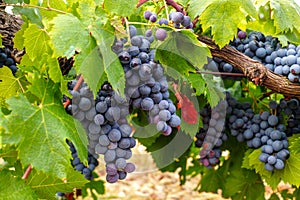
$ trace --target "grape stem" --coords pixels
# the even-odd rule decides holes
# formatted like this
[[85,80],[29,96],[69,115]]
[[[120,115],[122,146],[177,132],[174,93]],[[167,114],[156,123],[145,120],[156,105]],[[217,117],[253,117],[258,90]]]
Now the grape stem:
[[183,99],[178,89],[178,85],[177,84],[173,82],[172,85],[174,89],[175,93],[175,95],[178,101],[177,105],[178,109],[182,108],[183,100]]
[[27,179],[30,174],[32,170],[32,166],[30,165],[29,165],[26,170],[23,176],[22,175],[22,179]]
[[[78,91],[81,84],[82,84],[83,80],[83,76],[81,74],[77,82],[76,83],[76,84],[73,89],[73,91]],[[71,102],[69,98],[64,104],[64,108],[65,108],[69,105],[70,105]]]

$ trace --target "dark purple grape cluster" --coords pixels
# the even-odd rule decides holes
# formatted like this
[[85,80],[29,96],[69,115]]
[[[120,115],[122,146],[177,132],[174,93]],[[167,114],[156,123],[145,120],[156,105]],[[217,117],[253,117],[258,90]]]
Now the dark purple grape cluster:
[[150,43],[148,43],[147,48],[142,44],[145,36],[137,35],[131,38],[131,46],[127,47],[121,44],[121,40],[116,41],[112,49],[117,53],[124,70],[126,79],[126,85],[125,92],[126,96],[129,101],[129,105],[131,109],[138,109],[149,112],[149,122],[156,124],[157,131],[161,132],[164,135],[170,135],[173,129],[177,128],[180,124],[181,120],[176,114],[176,107],[169,97],[168,84],[163,67],[158,63],[154,61],[154,50],[150,50]]
[[0,68],[4,67],[2,66],[7,66],[12,72],[14,74],[17,72],[18,68],[17,68],[15,60],[11,57],[11,51],[7,48],[0,48]]
[[292,82],[299,83],[300,79],[300,45],[296,46],[292,44],[290,44],[286,47],[283,48],[280,44],[277,38],[269,36],[265,36],[259,32],[250,32],[246,37],[245,35],[246,33],[242,31],[238,31],[238,36],[231,44],[231,46],[253,59],[259,61],[263,64],[270,70],[277,74],[285,76]]
[[[254,113],[249,102],[240,103],[228,93],[226,93],[226,101],[219,101],[225,106],[222,110],[218,109],[214,113],[214,109],[218,108],[211,109],[205,108],[200,112],[203,122],[203,126],[197,134],[196,147],[202,147],[200,154],[200,160],[204,166],[211,167],[219,163],[215,155],[220,156],[221,154],[219,150],[225,135],[223,131],[228,128],[232,136],[236,137],[239,142],[246,142],[248,147],[256,149],[261,148],[262,153],[259,158],[259,160],[265,163],[266,170],[272,171],[275,169],[280,170],[284,168],[285,164],[285,160],[289,158],[288,141],[286,133],[285,134],[286,128],[284,124],[284,117],[281,115],[282,111],[291,115],[293,111],[289,111],[291,105],[294,110],[294,113],[299,112],[299,102],[294,99],[292,99],[286,102],[282,99],[278,105],[275,101],[269,101],[270,112],[265,111],[259,114]],[[219,135],[218,141],[211,137],[212,136]],[[224,120],[222,124],[218,119]],[[295,128],[294,131],[299,130]]]
[[101,131],[96,144],[95,145],[95,153],[104,155],[104,160],[106,163],[106,170],[107,174],[106,178],[107,182],[112,183],[126,178],[127,174],[133,172],[135,168],[134,164],[125,162],[132,157],[132,154],[131,148],[135,147],[136,143],[135,139],[131,136],[132,132],[132,128],[128,123],[126,117],[129,113],[129,105],[126,100],[122,98],[113,91],[111,85],[107,82],[102,85],[102,86],[96,97],[96,114],[94,118],[94,121],[97,126],[101,127]]
[[70,148],[72,154],[72,158],[73,158],[71,161],[72,165],[76,170],[81,172],[87,180],[93,180],[93,176],[92,173],[99,164],[98,160],[92,155],[93,154],[88,153],[88,165],[86,166],[81,162],[78,156],[77,150],[75,148],[72,142],[68,141],[67,142]]
[[200,112],[201,117],[203,122],[203,126],[196,135],[197,141],[196,139],[195,146],[201,148],[200,153],[199,152],[200,157],[200,161],[205,167],[210,168],[215,166],[219,164],[220,160],[219,159],[221,156],[222,152],[219,147],[227,140],[227,136],[225,132],[225,125],[226,115],[227,103],[225,100],[221,100],[216,107],[212,108],[208,106],[204,107]]
[[299,134],[300,132],[300,110],[299,103],[300,105],[299,99],[296,98],[292,98],[288,100],[282,99],[280,100],[279,104],[276,104],[278,112],[282,112],[283,114],[287,116],[287,124],[286,131],[287,136],[291,136],[294,134]]
[[[239,30],[237,36],[229,45],[251,58],[260,62],[266,66],[270,70],[277,74],[285,76],[292,82],[299,83],[300,81],[300,45],[296,46],[291,44],[284,48],[279,43],[278,39],[270,36],[265,36],[259,32],[250,32],[247,36],[247,33],[243,31]],[[215,57],[212,59],[208,59],[208,63],[203,68],[213,71],[225,72],[234,73],[239,73],[238,69],[230,64],[225,62],[219,58]],[[222,76],[222,78],[229,77],[227,76]],[[239,79],[234,76],[235,78],[233,79]],[[232,80],[233,76],[230,76]]]

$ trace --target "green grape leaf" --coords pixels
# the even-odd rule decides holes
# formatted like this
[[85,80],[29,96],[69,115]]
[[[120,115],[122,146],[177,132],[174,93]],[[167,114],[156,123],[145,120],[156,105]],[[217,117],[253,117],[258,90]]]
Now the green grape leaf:
[[211,106],[212,107],[216,106],[219,103],[220,99],[224,97],[224,95],[219,88],[215,86],[215,84],[212,80],[212,76],[210,75],[205,75],[201,77],[203,77],[205,81],[207,86],[206,86],[205,90],[208,101]]
[[88,25],[87,23],[88,23],[92,20],[95,15],[96,4],[94,0],[81,0],[78,6],[77,11],[80,16],[81,19],[84,19],[84,23]]
[[49,45],[49,36],[46,32],[46,31],[42,29],[37,27],[37,25],[31,24],[29,24],[28,28],[24,31],[24,35],[23,36],[24,40],[24,44],[26,47],[26,54],[28,54],[30,58],[30,59],[34,61],[36,58],[40,59],[45,53],[50,55],[52,54],[51,49]]
[[210,192],[217,193],[219,189],[224,187],[224,178],[223,173],[219,170],[208,169],[201,178],[200,184],[201,182],[201,188],[199,192]]
[[[226,196],[229,196],[234,200],[244,199],[244,197],[247,197],[247,199],[252,200],[264,199],[264,192],[265,188],[258,174],[256,174],[254,170],[244,170],[246,169],[237,171],[231,171],[231,172],[230,176],[226,179],[226,183],[224,191],[226,194]],[[242,179],[240,178],[243,177]]]
[[[188,73],[190,71],[195,71],[195,68],[201,68],[207,61],[207,56],[210,56],[210,53],[207,47],[197,40],[193,34],[188,31],[184,31],[176,32],[174,31],[168,34],[171,35],[157,47],[156,52],[155,58],[167,67],[171,67],[183,75]],[[165,71],[168,73],[168,70]]]
[[24,48],[24,33],[28,27],[28,24],[26,20],[23,21],[25,22],[21,25],[21,29],[18,31],[16,33],[13,39],[14,43],[14,47],[20,50]]
[[296,134],[295,134],[291,137],[289,137],[289,142],[291,147],[292,146],[294,148],[289,148],[289,150],[296,153],[300,153],[300,135]]
[[205,85],[205,80],[203,78],[201,74],[194,74],[190,73],[187,77],[188,80],[191,85],[195,90],[195,94],[198,96],[199,96],[204,93],[206,84]]
[[99,50],[102,56],[103,62],[98,64],[102,67],[103,67],[106,74],[109,82],[112,86],[114,90],[123,96],[124,96],[125,82],[124,70],[117,56],[111,49],[111,47],[115,41],[114,30],[111,26],[106,24],[106,25],[102,24],[100,21],[96,21],[92,28],[91,27],[91,32],[97,43],[99,47]]
[[172,163],[185,153],[193,142],[193,141],[189,135],[179,130],[177,133],[173,132],[170,136],[166,137],[160,134],[160,135],[152,145],[147,147],[147,151],[150,152],[155,162],[157,167],[160,169],[169,165]]
[[300,29],[300,17],[299,19],[300,8],[294,1],[284,0],[271,0],[270,2],[270,6],[273,12],[273,14],[274,24],[276,27],[276,31],[277,33],[282,32],[286,32],[290,30],[293,31],[294,29],[299,31]]
[[79,19],[75,16],[71,14],[60,14],[51,20],[53,27],[49,34],[52,40],[54,52],[54,56],[66,56],[68,59],[75,54],[75,50],[81,52],[88,44],[90,35],[87,26]]
[[88,84],[89,88],[93,91],[94,95],[96,95],[102,83],[103,83],[101,78],[104,74],[103,58],[101,57],[100,53],[94,38],[90,36],[90,40],[89,43],[86,47],[80,54],[75,57],[75,64],[77,73],[82,74],[86,83]]
[[[97,195],[106,193],[105,192],[104,181],[102,180],[91,180],[90,182],[86,183],[82,189],[82,195],[83,197],[87,197],[89,195],[88,190],[91,194]],[[96,190],[96,194],[95,193]]]
[[[227,44],[233,39],[237,32],[237,27],[245,31],[247,23],[246,17],[249,15],[255,18],[257,14],[256,10],[251,0],[238,0],[234,1],[228,0],[221,0],[219,1],[212,1],[210,5],[206,7],[206,8],[201,14],[199,19],[204,32],[205,31],[211,28],[211,32],[213,36],[213,39],[217,45],[218,45],[222,48]],[[234,11],[234,14],[231,13]]]
[[30,22],[30,23],[35,24],[40,27],[43,27],[42,17],[39,9],[37,8],[18,7],[17,7],[15,6],[13,10],[14,14],[17,14],[22,15],[23,18]]
[[179,175],[180,183],[181,185],[185,184],[186,180],[187,172],[187,161],[189,157],[190,152],[190,148],[188,148],[180,157],[173,162],[167,166],[160,169],[160,171],[165,172],[174,172],[178,169],[180,168]]
[[51,176],[48,175],[42,172],[37,172],[36,170],[32,170],[29,177],[28,178],[28,185],[31,186],[32,190],[39,196],[39,198],[51,199],[55,199],[55,194],[58,192],[72,192],[74,188],[80,188],[86,184],[88,182],[81,173],[72,169],[69,171],[67,176],[65,180],[58,179],[57,177]]
[[[138,2],[138,0],[125,0],[127,1],[121,0],[104,0],[104,9],[110,13],[110,14],[114,14],[125,17],[134,14],[136,11],[136,6]],[[117,5],[119,6],[116,6]]]
[[21,94],[19,96],[8,99],[7,103],[12,111],[8,118],[8,128],[10,134],[6,134],[3,142],[16,145],[19,152],[19,157],[24,166],[31,164],[33,168],[59,178],[67,178],[67,173],[72,167],[70,164],[71,154],[68,146],[66,142],[67,137],[73,142],[78,152],[80,159],[84,162],[86,162],[87,150],[87,138],[84,130],[80,123],[71,116],[66,113],[60,100],[62,95],[59,92],[59,85],[53,83],[50,79],[46,80],[35,74],[32,74],[28,80],[33,84],[29,87],[29,91],[38,98],[40,99],[40,103],[38,105],[32,104]]
[[67,3],[70,3],[71,5],[71,1],[58,0],[46,1],[34,0],[30,0],[30,4],[37,5],[46,8],[50,7],[58,11],[56,12],[51,11],[44,9],[38,9],[38,10],[43,21],[44,24],[47,21],[45,20],[50,20],[57,16],[58,14],[59,13],[68,12],[68,8]]
[[25,181],[18,177],[13,176],[12,171],[4,170],[2,170],[0,174],[0,182],[3,184],[0,184],[0,199],[5,200],[14,200],[18,199],[31,200],[37,199],[37,197],[35,194],[28,185],[25,184]]
[[4,103],[5,99],[7,99],[12,96],[17,94],[17,93],[21,91],[21,86],[18,78],[14,77],[11,71],[8,67],[4,67],[0,68],[0,89],[1,87],[0,94],[0,106]]
[[218,0],[205,1],[201,1],[203,2],[199,3],[199,0],[190,0],[190,6],[188,7],[188,11],[189,15],[191,18],[195,18],[203,13],[203,12],[209,5],[213,3],[213,1],[217,1]]
[[204,43],[200,42],[197,38],[198,36],[193,33],[189,30],[182,30],[176,33],[177,40],[177,43],[178,49],[183,58],[184,58],[196,68],[202,68],[203,65],[207,63],[207,57],[211,57],[211,54],[209,49]]

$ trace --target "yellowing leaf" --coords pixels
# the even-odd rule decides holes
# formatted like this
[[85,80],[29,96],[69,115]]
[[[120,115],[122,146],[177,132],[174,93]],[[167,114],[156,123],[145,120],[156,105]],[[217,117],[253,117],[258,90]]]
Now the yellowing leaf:
[[203,12],[200,16],[200,22],[202,25],[204,31],[211,28],[211,32],[213,36],[213,40],[221,47],[222,47],[229,43],[229,41],[233,39],[237,32],[237,28],[245,29],[247,24],[246,18],[249,14],[249,16],[256,17],[256,11],[254,6],[251,0],[234,0],[236,1],[228,0],[222,0],[218,1],[213,1]]
[[4,100],[18,93],[21,89],[17,78],[14,77],[11,71],[8,67],[4,67],[0,68],[0,106],[3,102],[4,104]]
[[296,30],[300,31],[300,8],[294,1],[286,0],[271,0],[270,2],[270,6],[273,11],[274,15],[273,14],[274,23],[277,29],[277,33],[282,32],[286,32],[290,30],[292,31],[295,27]]
[[137,3],[138,3],[138,0],[104,0],[104,9],[108,11],[108,12],[112,14],[116,14],[120,16],[129,16],[135,12]]
[[31,60],[35,60],[36,58],[40,59],[40,57],[46,53],[51,55],[52,54],[48,52],[51,51],[51,50],[48,43],[50,38],[49,37],[45,31],[45,30],[38,28],[37,25],[31,23],[25,31],[23,36],[24,38],[24,44],[26,47],[26,52],[29,56]]
[[24,180],[23,180],[19,177],[15,177],[12,173],[11,171],[6,170],[2,170],[0,173],[0,183],[1,181],[0,188],[0,199],[5,200],[12,200],[16,199],[33,200],[37,199],[37,198],[36,194],[32,191],[30,187],[26,185]]

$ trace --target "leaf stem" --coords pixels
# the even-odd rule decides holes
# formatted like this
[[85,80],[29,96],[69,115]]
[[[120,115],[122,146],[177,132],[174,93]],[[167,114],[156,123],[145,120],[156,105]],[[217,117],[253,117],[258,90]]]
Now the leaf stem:
[[170,21],[169,16],[169,14],[166,0],[163,0],[166,14],[167,20]]
[[223,72],[219,72],[203,71],[196,71],[196,73],[201,74],[208,74],[217,75],[230,76],[245,77],[245,75],[241,73],[235,73]]
[[60,10],[50,7],[46,7],[35,5],[23,3],[21,4],[6,4],[0,5],[0,7],[12,6],[13,7],[20,7],[35,8],[42,9],[44,10],[57,12],[63,14],[68,14],[67,12]]
[[128,24],[135,24],[140,25],[153,26],[152,24],[140,22],[129,22],[127,19]]
[[27,179],[30,174],[32,170],[32,168],[31,163],[27,168],[23,176],[22,175],[22,179]]

